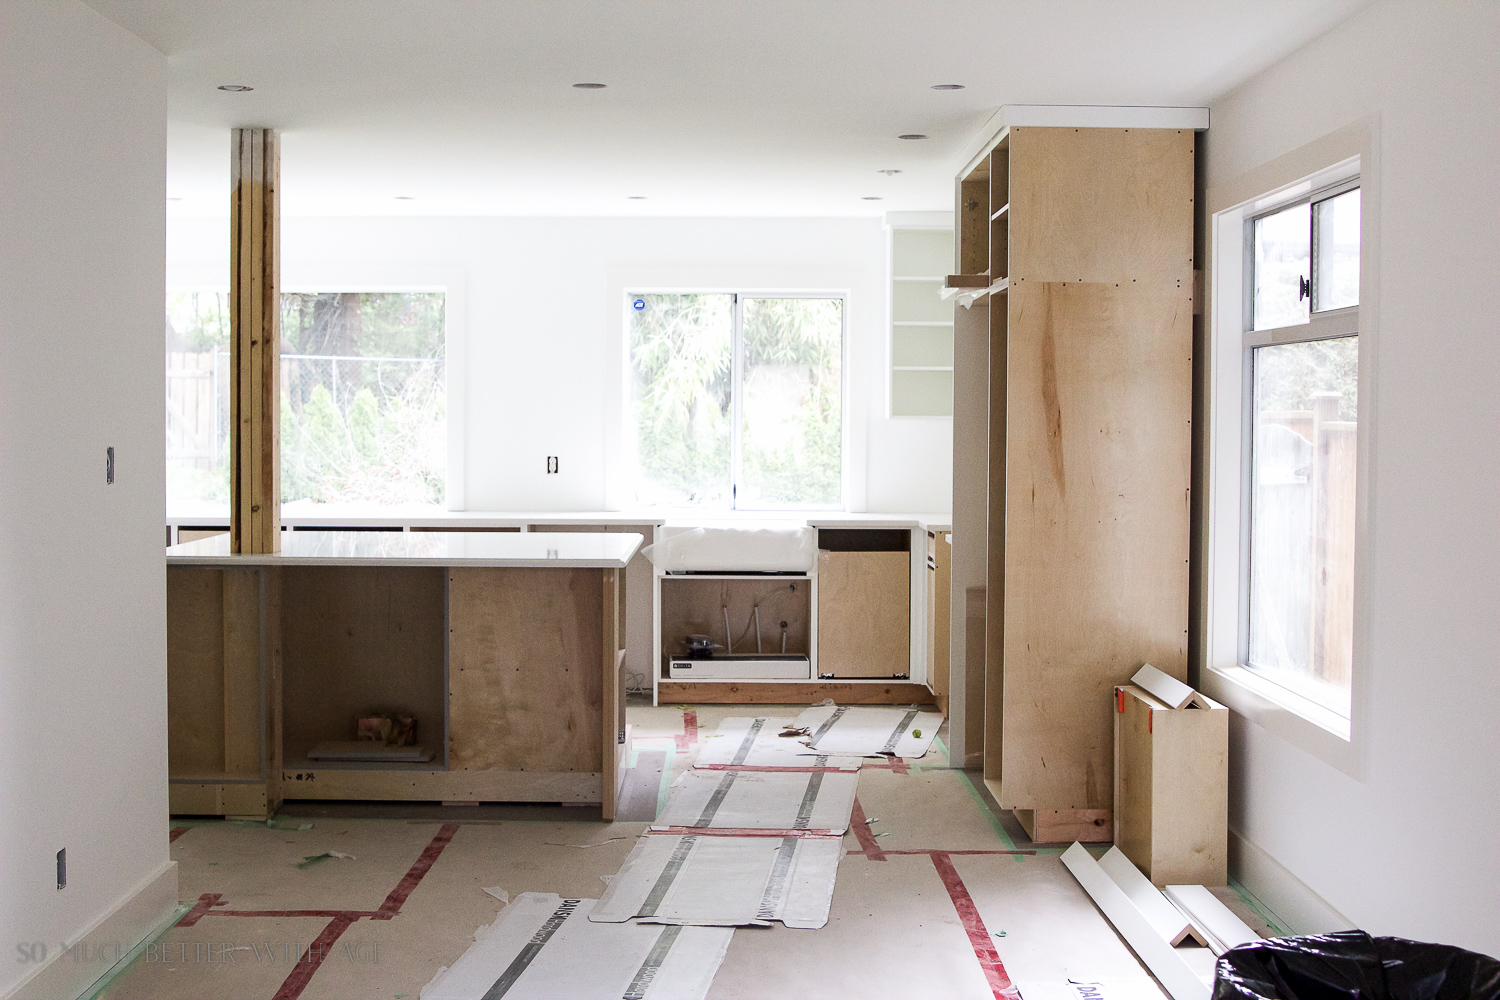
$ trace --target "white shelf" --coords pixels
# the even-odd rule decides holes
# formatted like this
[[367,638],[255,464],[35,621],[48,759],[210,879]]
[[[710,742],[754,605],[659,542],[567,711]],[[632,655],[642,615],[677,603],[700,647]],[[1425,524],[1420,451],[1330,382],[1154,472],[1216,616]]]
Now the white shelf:
[[1009,207],[1009,203],[1008,202],[990,216],[990,221],[995,221],[1007,215]]

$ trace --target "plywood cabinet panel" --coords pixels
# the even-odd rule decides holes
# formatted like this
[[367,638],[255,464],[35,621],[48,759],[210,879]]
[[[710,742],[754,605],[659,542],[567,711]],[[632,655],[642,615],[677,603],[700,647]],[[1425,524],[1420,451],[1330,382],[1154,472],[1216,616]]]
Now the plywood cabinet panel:
[[818,579],[818,672],[821,677],[865,678],[906,676],[910,671],[910,601],[911,555],[904,551],[819,551]]
[[1146,661],[1181,680],[1186,670],[1191,307],[1188,290],[1167,282],[1141,283],[1030,283],[1012,288],[1005,498],[1004,754],[1001,805],[1016,808],[1110,808],[1112,794],[1111,692]]
[[1182,281],[1190,286],[1193,266],[1193,209],[1195,136],[1191,130],[1157,129],[1088,129],[1024,127],[1010,131],[1010,282],[1077,282]]
[[450,765],[451,769],[603,773],[604,671],[601,667],[601,635],[615,635],[605,628],[601,569],[462,568],[449,570],[449,625]]

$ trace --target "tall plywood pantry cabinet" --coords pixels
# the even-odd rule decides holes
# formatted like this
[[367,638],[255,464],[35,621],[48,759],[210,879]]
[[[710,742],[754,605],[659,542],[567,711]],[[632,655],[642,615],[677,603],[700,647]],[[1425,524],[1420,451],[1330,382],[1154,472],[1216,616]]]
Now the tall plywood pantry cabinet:
[[1185,680],[1187,652],[1195,132],[1190,128],[1084,128],[1011,126],[958,179],[958,259],[965,274],[949,276],[945,293],[962,309],[988,311],[989,336],[984,356],[970,346],[954,365],[988,372],[987,407],[955,411],[955,438],[972,454],[987,454],[988,484],[983,513],[954,510],[955,521],[987,524],[986,534],[955,532],[953,544],[985,547],[983,750],[985,779],[1002,807],[1013,809],[1036,841],[1111,839],[1113,691],[1146,662]]

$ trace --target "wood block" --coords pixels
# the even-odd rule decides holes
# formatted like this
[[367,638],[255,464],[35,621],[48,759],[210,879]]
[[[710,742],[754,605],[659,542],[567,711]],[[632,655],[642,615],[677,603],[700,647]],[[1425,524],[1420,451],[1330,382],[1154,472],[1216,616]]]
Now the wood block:
[[1112,834],[1112,819],[1110,810],[1069,809],[1016,809],[1012,811],[1034,843],[1046,843],[1082,842],[1087,843],[1110,842]]
[[[1174,884],[1223,885],[1227,883],[1227,778],[1228,709],[1199,695],[1184,709],[1171,709],[1134,684],[1116,689],[1116,796],[1117,823],[1114,840],[1122,852],[1158,887]],[[1201,699],[1209,708],[1196,707]]]
[[[602,772],[605,698],[601,653],[606,645],[601,569],[466,568],[449,570],[449,656],[450,768],[473,772]],[[462,795],[445,795],[441,798],[468,798]]]
[[819,549],[818,578],[818,638],[817,671],[820,677],[874,678],[907,676],[911,670],[910,603],[910,552],[827,551]]

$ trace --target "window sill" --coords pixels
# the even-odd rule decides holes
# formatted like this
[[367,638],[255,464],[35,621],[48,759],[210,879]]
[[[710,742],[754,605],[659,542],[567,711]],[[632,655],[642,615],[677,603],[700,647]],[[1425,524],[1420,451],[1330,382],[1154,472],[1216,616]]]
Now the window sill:
[[1264,678],[1245,668],[1236,666],[1208,669],[1200,680],[1204,692],[1262,728],[1282,738],[1333,767],[1358,780],[1360,770],[1358,748],[1353,739],[1351,720],[1342,717],[1322,706]]

